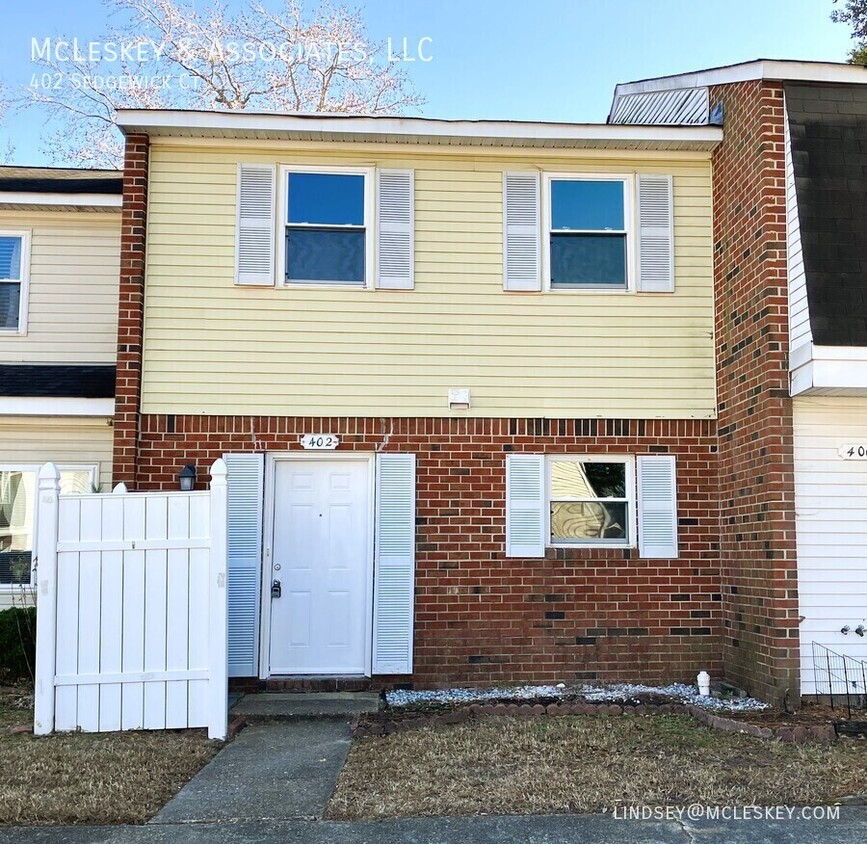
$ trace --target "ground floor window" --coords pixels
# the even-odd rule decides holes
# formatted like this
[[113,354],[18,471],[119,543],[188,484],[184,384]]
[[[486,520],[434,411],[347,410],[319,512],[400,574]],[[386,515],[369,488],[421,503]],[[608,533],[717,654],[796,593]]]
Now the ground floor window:
[[582,456],[559,455],[548,460],[548,494],[549,540],[553,545],[633,545],[633,526],[635,503],[633,458],[602,455]]
[[[26,585],[31,582],[32,559],[35,525],[36,485],[39,466],[34,464],[22,464],[18,465],[0,464],[0,586]],[[91,492],[97,477],[96,466],[60,466],[61,494],[79,494]]]

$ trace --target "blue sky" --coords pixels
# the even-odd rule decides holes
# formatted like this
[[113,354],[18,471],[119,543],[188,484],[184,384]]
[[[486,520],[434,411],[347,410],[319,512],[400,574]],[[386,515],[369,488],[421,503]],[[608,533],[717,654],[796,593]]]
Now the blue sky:
[[[844,61],[850,45],[848,27],[830,22],[831,0],[582,0],[368,0],[362,3],[371,36],[414,46],[422,37],[430,38],[431,62],[406,64],[411,77],[428,102],[421,111],[424,116],[604,122],[615,82],[733,63],[760,57]],[[27,85],[35,68],[30,59],[31,39],[63,34],[85,40],[99,37],[106,30],[107,10],[100,0],[36,0],[32,3],[9,1],[0,35],[0,77],[11,87]],[[14,115],[0,131],[0,145],[13,142],[16,164],[42,164],[43,119],[34,112]]]

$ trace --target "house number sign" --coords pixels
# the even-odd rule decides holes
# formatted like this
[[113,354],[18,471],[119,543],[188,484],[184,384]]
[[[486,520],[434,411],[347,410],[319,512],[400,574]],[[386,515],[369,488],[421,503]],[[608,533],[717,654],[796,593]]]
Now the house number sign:
[[867,442],[860,444],[847,444],[839,446],[838,453],[841,458],[849,460],[867,460]]
[[340,442],[339,437],[333,434],[308,434],[301,437],[300,442],[304,449],[317,450],[332,450],[337,448]]

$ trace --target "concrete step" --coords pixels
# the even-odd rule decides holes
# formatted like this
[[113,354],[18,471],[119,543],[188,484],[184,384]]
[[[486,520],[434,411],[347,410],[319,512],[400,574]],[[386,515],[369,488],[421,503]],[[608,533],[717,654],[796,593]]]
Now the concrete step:
[[231,709],[231,717],[242,717],[249,723],[263,723],[279,721],[327,720],[336,721],[347,721],[357,714],[379,711],[381,701],[378,693],[370,692],[338,692],[292,693],[265,692],[258,694],[246,694]]

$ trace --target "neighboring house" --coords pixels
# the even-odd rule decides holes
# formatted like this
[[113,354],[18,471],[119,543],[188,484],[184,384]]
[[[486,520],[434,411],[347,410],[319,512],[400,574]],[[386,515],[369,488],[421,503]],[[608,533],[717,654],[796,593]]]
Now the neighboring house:
[[89,491],[97,484],[110,484],[112,452],[122,179],[119,172],[15,167],[0,167],[0,608],[30,600],[36,474],[40,465],[51,460],[60,466],[65,491]]
[[725,666],[732,679],[771,699],[823,691],[824,673],[814,674],[812,643],[867,661],[867,431],[867,69],[857,66],[800,62],[760,61],[617,86],[610,123],[724,124],[724,140],[714,153],[715,258],[720,445],[720,490]]
[[172,488],[188,463],[203,476],[212,460],[225,455],[229,466],[230,672],[235,678],[359,678],[426,685],[535,680],[687,680],[702,668],[721,671],[711,155],[723,135],[717,127],[649,127],[170,111],[121,111],[119,121],[126,138],[114,478],[136,489]]

